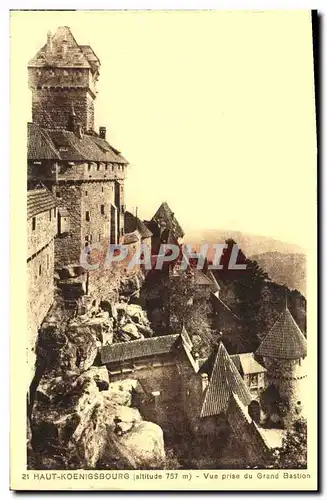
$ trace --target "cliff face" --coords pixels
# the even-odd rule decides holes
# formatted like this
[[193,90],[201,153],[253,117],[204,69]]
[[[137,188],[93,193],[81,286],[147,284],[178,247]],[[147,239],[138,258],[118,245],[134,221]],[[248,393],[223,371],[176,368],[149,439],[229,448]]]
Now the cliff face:
[[151,422],[144,421],[138,410],[131,407],[131,397],[132,383],[123,385],[123,390],[118,386],[110,383],[106,367],[97,365],[98,347],[113,342],[114,330],[119,334],[119,322],[130,311],[129,320],[139,312],[124,304],[124,314],[117,319],[117,304],[112,306],[107,302],[107,311],[91,309],[82,315],[73,318],[56,308],[48,315],[39,333],[37,345],[37,359],[35,375],[30,395],[27,441],[28,457],[28,468],[34,469],[147,468],[163,467],[165,459],[163,432],[159,426]]

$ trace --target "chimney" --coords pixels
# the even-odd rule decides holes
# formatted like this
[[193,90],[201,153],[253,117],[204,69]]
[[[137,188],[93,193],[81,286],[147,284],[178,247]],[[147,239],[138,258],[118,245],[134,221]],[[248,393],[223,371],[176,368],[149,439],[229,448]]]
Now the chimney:
[[106,127],[102,126],[100,126],[99,129],[99,134],[100,138],[105,139],[106,139]]
[[46,51],[48,55],[51,55],[53,50],[52,41],[52,35],[51,31],[48,31],[47,36],[47,46]]

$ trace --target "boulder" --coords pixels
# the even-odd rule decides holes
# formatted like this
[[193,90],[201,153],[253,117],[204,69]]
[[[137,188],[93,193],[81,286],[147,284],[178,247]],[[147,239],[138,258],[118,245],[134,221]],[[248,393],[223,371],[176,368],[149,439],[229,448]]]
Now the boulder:
[[96,338],[92,333],[91,329],[87,327],[82,328],[74,327],[63,330],[58,330],[51,324],[40,330],[37,348],[38,358],[38,362],[43,363],[46,372],[52,372],[55,370],[69,370],[81,372],[85,371],[92,366],[97,354]]
[[[114,446],[111,448],[118,450],[120,454],[126,461],[130,468],[146,468],[150,469],[157,468],[162,468],[165,460],[165,455],[163,435],[163,431],[157,424],[146,421],[138,421],[127,431],[116,434],[112,439]],[[122,430],[126,428],[126,426],[122,426]]]
[[135,388],[137,384],[137,380],[133,379],[126,379],[122,381],[112,382],[109,385],[109,391],[103,391],[103,396],[106,400],[119,405],[131,406],[132,398],[132,394],[133,388]]
[[98,460],[102,455],[107,443],[107,436],[106,415],[104,409],[104,401],[92,376],[85,373],[81,375],[69,372],[56,377],[50,376],[42,378],[37,391],[31,418],[31,427],[33,435],[33,447],[38,460],[37,468],[43,469],[54,468],[61,469],[94,468]]
[[134,323],[127,323],[120,329],[121,333],[127,335],[132,339],[138,339],[143,338],[142,334],[139,331],[137,327]]

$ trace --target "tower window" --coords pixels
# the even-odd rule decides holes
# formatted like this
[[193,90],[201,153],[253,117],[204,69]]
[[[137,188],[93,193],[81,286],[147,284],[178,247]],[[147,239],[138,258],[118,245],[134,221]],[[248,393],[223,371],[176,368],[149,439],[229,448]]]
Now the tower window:
[[101,233],[99,233],[99,243],[101,240]]
[[47,269],[49,269],[49,254],[47,254]]
[[54,218],[56,218],[57,213],[56,212],[56,208],[54,208]]
[[97,164],[97,171],[101,170],[100,169],[100,164]]
[[104,192],[104,187],[102,185],[102,192]]
[[105,206],[103,205],[101,205],[101,215],[104,215],[105,213]]
[[108,170],[108,165],[106,163],[105,168],[105,170]]
[[88,167],[88,171],[91,171],[91,165],[89,162]]
[[32,230],[34,231],[36,228],[36,217],[33,217],[32,220]]
[[39,276],[41,276],[42,272],[42,268],[40,263],[39,268]]
[[56,193],[56,197],[59,198],[61,198],[61,194],[59,190],[57,189]]
[[50,208],[49,213],[49,218],[50,222],[52,219],[52,213],[50,212],[52,212]]
[[86,211],[85,218],[86,216],[86,221],[90,221],[90,212],[88,211]]
[[87,198],[88,194],[88,191],[85,191],[85,195]]

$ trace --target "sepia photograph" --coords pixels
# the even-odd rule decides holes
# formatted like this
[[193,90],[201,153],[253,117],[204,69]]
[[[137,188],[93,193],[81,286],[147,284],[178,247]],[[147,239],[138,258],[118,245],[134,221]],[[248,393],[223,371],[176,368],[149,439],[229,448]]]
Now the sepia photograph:
[[23,160],[13,162],[12,170],[20,173],[17,213],[26,230],[20,230],[20,256],[27,283],[16,313],[20,328],[12,326],[12,342],[23,363],[15,399],[20,401],[13,418],[23,422],[11,456],[20,453],[25,469],[17,472],[16,489],[64,489],[70,480],[82,481],[84,490],[98,478],[109,488],[135,489],[315,489],[317,482],[317,426],[316,221],[317,146],[315,106],[314,13],[310,11],[216,11],[11,11],[11,56],[12,112],[20,134],[14,145]]

